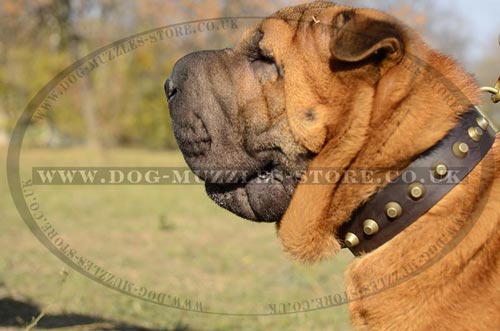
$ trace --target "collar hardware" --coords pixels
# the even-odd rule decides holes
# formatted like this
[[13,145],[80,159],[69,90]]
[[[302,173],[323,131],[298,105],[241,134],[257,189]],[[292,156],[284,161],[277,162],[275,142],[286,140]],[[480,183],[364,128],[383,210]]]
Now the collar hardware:
[[[497,131],[477,107],[473,106],[468,112],[462,115],[456,126],[441,140],[427,151],[423,153],[403,171],[398,178],[388,184],[363,205],[355,211],[350,220],[342,225],[338,234],[342,245],[350,250],[355,256],[372,251],[390,240],[409,226],[430,209],[466,177],[485,156],[493,145]],[[405,173],[412,173],[415,177],[411,183],[405,183]]]

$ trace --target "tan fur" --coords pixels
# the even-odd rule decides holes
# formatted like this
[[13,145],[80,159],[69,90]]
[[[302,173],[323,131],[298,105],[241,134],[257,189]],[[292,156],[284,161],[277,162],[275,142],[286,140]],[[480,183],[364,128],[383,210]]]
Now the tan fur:
[[[309,164],[310,168],[335,168],[344,170],[360,168],[380,168],[403,169],[417,156],[443,138],[456,123],[459,115],[467,110],[467,104],[479,102],[476,82],[455,61],[431,49],[410,29],[386,14],[372,10],[355,10],[355,14],[367,19],[392,24],[400,34],[405,47],[401,58],[388,58],[379,65],[368,62],[342,70],[331,70],[333,25],[340,14],[349,8],[320,2],[304,6],[286,9],[263,21],[260,27],[264,34],[261,45],[270,50],[286,72],[284,83],[288,123],[296,141],[317,155]],[[470,175],[427,213],[399,235],[378,249],[355,260],[347,270],[347,292],[358,298],[350,303],[353,323],[359,330],[468,330],[500,330],[500,324],[500,150],[497,142],[492,151]],[[341,224],[347,221],[355,209],[383,185],[351,185],[338,182],[325,185],[298,185],[289,207],[277,229],[284,248],[292,257],[308,262],[333,257],[340,247],[335,235]],[[410,270],[411,276],[395,284],[383,280],[403,270]],[[428,267],[420,267],[418,261],[428,256],[432,260]],[[316,117],[312,123],[305,120],[305,113],[312,110]],[[321,24],[330,25],[330,30],[321,30]]]

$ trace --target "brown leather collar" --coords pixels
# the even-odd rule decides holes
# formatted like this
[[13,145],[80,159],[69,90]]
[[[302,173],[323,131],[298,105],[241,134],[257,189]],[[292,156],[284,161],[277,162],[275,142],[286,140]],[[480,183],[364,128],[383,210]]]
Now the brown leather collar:
[[400,176],[390,183],[377,193],[367,202],[355,211],[351,219],[342,226],[339,231],[339,237],[343,246],[349,248],[354,255],[359,255],[372,251],[393,238],[425,213],[466,177],[473,168],[481,161],[491,148],[495,139],[495,131],[476,107],[472,109],[463,115],[457,125],[439,142],[421,155],[403,171]]

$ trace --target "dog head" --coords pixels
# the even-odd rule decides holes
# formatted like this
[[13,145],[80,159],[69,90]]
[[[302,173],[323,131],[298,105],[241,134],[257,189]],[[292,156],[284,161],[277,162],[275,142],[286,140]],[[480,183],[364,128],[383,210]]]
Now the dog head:
[[[429,50],[413,31],[391,16],[375,10],[354,9],[325,2],[314,3],[283,9],[247,31],[239,43],[232,49],[196,52],[185,56],[176,63],[171,76],[165,85],[175,136],[188,164],[205,182],[208,195],[219,205],[244,218],[256,221],[277,222],[280,236],[287,250],[297,257],[312,260],[329,255],[340,247],[335,235],[337,229],[363,201],[381,187],[383,183],[359,186],[343,185],[341,179],[326,184],[308,185],[299,183],[306,169],[334,168],[342,173],[355,166],[379,168],[398,168],[406,165],[417,155],[439,140],[454,123],[446,110],[437,115],[433,112],[416,113],[413,108],[425,101],[436,109],[451,108],[426,85],[425,77],[415,64],[415,58],[430,66],[440,55]],[[425,128],[425,136],[417,128]]]

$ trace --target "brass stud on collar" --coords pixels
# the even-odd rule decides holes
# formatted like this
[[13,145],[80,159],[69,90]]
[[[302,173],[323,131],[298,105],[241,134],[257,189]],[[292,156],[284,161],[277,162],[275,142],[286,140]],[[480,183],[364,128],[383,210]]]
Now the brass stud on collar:
[[372,235],[377,233],[379,230],[379,226],[377,222],[372,219],[368,219],[363,222],[363,232],[368,235]]
[[390,202],[385,205],[385,211],[387,216],[392,219],[398,218],[402,213],[403,212],[402,208],[400,204],[396,202]]
[[475,119],[479,127],[484,130],[487,130],[488,126],[489,128],[489,123],[487,119],[483,117],[479,117]]
[[433,171],[434,177],[438,178],[442,178],[446,176],[448,172],[448,169],[446,165],[442,163],[439,163],[435,165]]
[[408,190],[408,194],[412,200],[416,201],[420,199],[424,196],[425,192],[425,188],[421,183],[417,182],[410,184]]
[[354,233],[349,232],[347,233],[346,234],[344,240],[345,245],[349,248],[357,246],[359,243],[360,242],[359,239]]
[[480,141],[483,134],[483,131],[478,127],[471,127],[468,129],[468,133],[471,139],[477,142],[479,142]]
[[463,158],[466,157],[469,151],[469,147],[466,143],[460,142],[455,142],[453,145],[452,149],[455,156],[459,158]]

